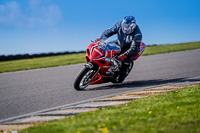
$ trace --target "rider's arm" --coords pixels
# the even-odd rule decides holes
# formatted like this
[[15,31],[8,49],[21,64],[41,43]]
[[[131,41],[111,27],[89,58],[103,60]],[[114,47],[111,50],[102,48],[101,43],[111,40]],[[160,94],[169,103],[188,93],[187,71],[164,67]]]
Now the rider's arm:
[[135,30],[137,30],[134,32],[136,32],[133,40],[130,47],[124,54],[130,57],[135,57],[140,50],[140,44],[142,40],[142,34],[138,26],[137,27]]
[[112,28],[105,30],[102,34],[100,38],[102,39],[104,37],[108,38],[109,37],[117,33],[118,33],[118,31],[121,26],[121,22],[119,22],[115,24]]

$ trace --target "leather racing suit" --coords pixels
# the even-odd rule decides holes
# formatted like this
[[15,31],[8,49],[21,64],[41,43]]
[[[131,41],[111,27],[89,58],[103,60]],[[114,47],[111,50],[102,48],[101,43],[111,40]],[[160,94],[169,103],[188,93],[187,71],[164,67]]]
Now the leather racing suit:
[[111,28],[106,30],[102,33],[102,34],[100,38],[102,39],[104,37],[108,38],[112,36],[113,35],[117,34],[118,38],[119,39],[112,41],[114,42],[121,47],[121,52],[118,54],[123,54],[127,56],[127,58],[123,61],[127,62],[129,62],[133,61],[134,57],[136,56],[139,51],[140,53],[140,44],[142,40],[142,34],[140,30],[138,25],[137,24],[135,30],[131,33],[130,34],[126,34],[122,31],[122,27],[121,25],[122,21],[117,23]]

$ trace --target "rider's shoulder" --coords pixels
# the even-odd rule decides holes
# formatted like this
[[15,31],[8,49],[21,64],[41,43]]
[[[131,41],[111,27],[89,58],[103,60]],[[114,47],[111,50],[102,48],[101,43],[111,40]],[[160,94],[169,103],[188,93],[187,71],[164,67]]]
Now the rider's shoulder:
[[121,27],[121,25],[122,21],[118,22],[115,24],[115,26],[120,27]]
[[140,33],[141,35],[141,31],[138,25],[136,25],[135,32],[136,33]]

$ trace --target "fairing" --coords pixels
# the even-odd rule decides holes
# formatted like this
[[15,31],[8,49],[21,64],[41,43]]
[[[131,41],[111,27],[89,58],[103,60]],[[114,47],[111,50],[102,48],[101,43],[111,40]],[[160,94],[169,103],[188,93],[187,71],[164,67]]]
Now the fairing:
[[[114,76],[112,72],[112,69],[114,69],[114,67],[111,61],[111,60],[113,57],[113,55],[118,54],[120,52],[121,48],[119,46],[112,42],[107,43],[102,45],[98,43],[100,43],[100,41],[97,42],[92,43],[87,47],[86,52],[86,60],[87,62],[91,62],[95,64],[100,68],[100,69],[99,73],[98,73],[90,84],[96,84],[106,82],[110,82],[110,79]],[[143,48],[143,51],[141,51],[137,57],[138,58],[141,54],[144,50],[145,46],[145,44],[140,48]]]

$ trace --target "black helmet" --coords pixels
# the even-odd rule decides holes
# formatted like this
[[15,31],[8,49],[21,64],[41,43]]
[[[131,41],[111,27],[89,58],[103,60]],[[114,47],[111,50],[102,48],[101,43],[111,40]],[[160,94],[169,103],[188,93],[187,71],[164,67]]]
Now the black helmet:
[[125,34],[129,34],[133,32],[136,27],[136,22],[135,17],[131,16],[128,16],[124,17],[124,18],[122,22],[122,30]]

